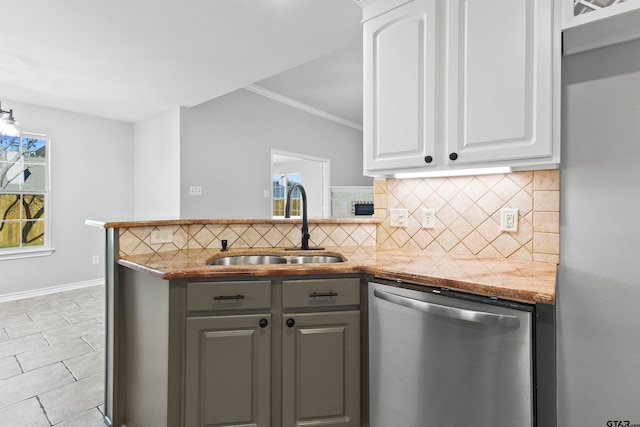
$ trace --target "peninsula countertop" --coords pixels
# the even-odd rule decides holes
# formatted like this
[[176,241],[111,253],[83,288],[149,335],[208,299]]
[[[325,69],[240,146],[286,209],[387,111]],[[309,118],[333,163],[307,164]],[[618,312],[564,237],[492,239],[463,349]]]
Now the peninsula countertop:
[[[327,247],[319,251],[286,251],[282,248],[267,248],[233,249],[223,252],[218,249],[195,249],[139,255],[120,256],[117,261],[122,266],[145,272],[166,280],[256,276],[365,273],[379,278],[402,281],[415,284],[449,288],[453,290],[529,303],[555,304],[556,275],[557,265],[552,263],[521,261],[499,258],[483,258],[474,256],[406,249],[387,249],[374,246],[353,247]],[[307,255],[338,255],[344,258],[345,262],[331,263],[246,265],[207,265],[207,261],[226,256],[260,254],[292,256],[302,254]]]

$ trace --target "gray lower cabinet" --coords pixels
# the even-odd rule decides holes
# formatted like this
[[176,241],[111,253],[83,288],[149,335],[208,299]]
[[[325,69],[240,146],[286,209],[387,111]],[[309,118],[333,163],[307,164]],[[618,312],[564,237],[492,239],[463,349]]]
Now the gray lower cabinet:
[[223,426],[227,427],[242,426],[268,427],[271,422],[271,344],[272,340],[271,311],[272,282],[268,280],[251,281],[196,282],[188,284],[186,301],[187,313],[185,337],[185,396],[184,401],[185,427]]
[[298,280],[216,281],[188,283],[186,287],[186,305],[184,373],[184,427],[302,427],[323,426],[360,427],[360,277],[344,278],[322,278]]
[[148,427],[306,427],[321,426],[360,427],[361,413],[361,367],[361,300],[362,284],[360,276],[301,276],[204,280],[166,280],[126,267],[120,266],[109,309],[111,317],[107,354],[105,400],[106,418],[113,426]]
[[282,426],[321,426],[359,427],[361,410],[360,395],[360,290],[359,279],[354,278],[342,279],[327,279],[293,280],[283,281],[282,370]]
[[360,426],[360,311],[345,311],[343,312],[299,313],[286,315],[283,327],[283,426]]
[[270,314],[237,315],[194,317],[188,318],[186,324],[185,387],[185,427],[216,426],[270,426],[271,358],[271,341]]

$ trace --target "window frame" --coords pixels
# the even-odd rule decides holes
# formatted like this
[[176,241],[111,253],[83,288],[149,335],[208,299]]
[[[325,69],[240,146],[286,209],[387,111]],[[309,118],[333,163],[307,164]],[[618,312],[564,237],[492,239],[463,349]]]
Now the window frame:
[[[289,188],[294,184],[301,183],[301,172],[289,172],[284,174],[276,174],[272,175],[272,199],[271,205],[272,215],[271,215],[273,219],[285,219],[284,212],[282,216],[275,215],[274,205],[276,200],[283,200],[283,210],[286,205]],[[299,202],[297,211],[298,215],[294,215],[295,210],[292,205],[291,218],[301,218],[301,214],[300,210],[301,204],[301,195],[299,189],[296,189],[292,194],[292,200],[299,200]],[[275,197],[275,193],[273,186],[276,180],[276,177],[280,177],[280,181],[284,180],[286,185],[279,184],[283,187],[283,198]]]
[[[50,200],[51,186],[51,141],[48,135],[29,132],[20,132],[17,137],[24,138],[37,138],[45,141],[45,157],[42,163],[44,171],[43,170],[44,185],[41,190],[26,190],[22,189],[16,190],[4,190],[0,189],[0,193],[4,194],[35,195],[42,195],[44,200],[44,241],[43,245],[37,246],[25,246],[6,248],[0,248],[0,261],[6,260],[19,259],[48,256],[52,254],[55,250],[52,245],[51,238],[51,204]],[[20,230],[22,230],[23,220],[21,217],[20,222]]]

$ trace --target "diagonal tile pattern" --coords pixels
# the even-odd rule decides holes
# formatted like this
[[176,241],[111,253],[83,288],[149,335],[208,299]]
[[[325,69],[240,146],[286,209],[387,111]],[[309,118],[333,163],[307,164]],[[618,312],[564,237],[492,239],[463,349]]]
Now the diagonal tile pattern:
[[[383,219],[376,232],[377,245],[384,248],[396,248],[405,247],[430,251],[507,258],[519,260],[554,262],[559,262],[559,170],[543,170],[491,175],[440,178],[376,180],[374,185],[375,217]],[[519,229],[515,234],[500,231],[500,210],[505,207],[519,209]],[[410,219],[406,228],[391,228],[387,209],[406,208]],[[423,229],[421,216],[423,208],[435,209],[436,227],[432,229]]]
[[104,393],[104,286],[94,286],[86,288],[19,300],[0,303],[0,425],[15,427],[104,427],[102,408]]
[[[157,253],[190,249],[220,249],[222,240],[227,240],[230,247],[239,248],[257,248],[290,247],[299,246],[301,238],[300,225],[288,223],[232,223],[226,224],[198,224],[183,226],[137,227],[120,229],[120,255],[135,255]],[[370,224],[330,223],[328,224],[309,224],[309,231],[311,236],[310,245],[323,247],[342,246],[376,246],[376,224]],[[151,232],[157,230],[174,232],[172,244],[154,245],[150,243]]]

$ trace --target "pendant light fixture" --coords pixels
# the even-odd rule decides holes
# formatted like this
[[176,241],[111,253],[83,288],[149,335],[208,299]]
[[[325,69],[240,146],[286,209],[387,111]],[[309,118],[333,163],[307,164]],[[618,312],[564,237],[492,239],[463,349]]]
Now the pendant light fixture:
[[18,136],[19,132],[16,126],[20,123],[18,123],[13,116],[13,110],[2,110],[0,102],[0,135],[7,136]]

